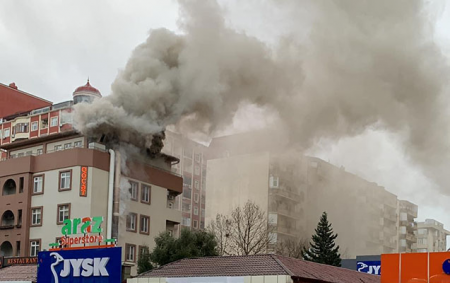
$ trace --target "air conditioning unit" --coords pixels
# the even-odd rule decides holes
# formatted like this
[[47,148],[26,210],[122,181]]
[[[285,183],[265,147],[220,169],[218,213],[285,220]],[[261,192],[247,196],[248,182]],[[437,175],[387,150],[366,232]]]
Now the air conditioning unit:
[[175,196],[173,195],[168,195],[167,199],[168,197],[168,200],[175,200]]

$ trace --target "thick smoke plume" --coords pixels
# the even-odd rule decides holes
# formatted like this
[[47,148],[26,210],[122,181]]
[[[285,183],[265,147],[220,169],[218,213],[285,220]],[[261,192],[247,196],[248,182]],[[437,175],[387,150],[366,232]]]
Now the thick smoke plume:
[[112,85],[112,94],[89,105],[76,105],[75,125],[82,133],[92,136],[103,134],[130,143],[143,142],[150,147],[153,136],[171,125],[208,134],[212,134],[229,124],[240,107],[251,104],[264,108],[278,116],[280,124],[288,130],[290,143],[307,148],[320,138],[337,138],[361,134],[368,126],[402,134],[406,151],[414,161],[421,165],[426,173],[442,186],[447,183],[445,168],[449,155],[447,131],[447,103],[443,94],[449,75],[449,69],[445,58],[434,40],[434,21],[440,6],[426,6],[424,1],[398,0],[357,1],[293,0],[266,2],[277,11],[282,11],[290,28],[279,32],[283,35],[274,47],[227,26],[223,11],[215,1],[180,1],[180,35],[165,29],[152,30],[146,41],[134,50],[125,68],[121,71]]

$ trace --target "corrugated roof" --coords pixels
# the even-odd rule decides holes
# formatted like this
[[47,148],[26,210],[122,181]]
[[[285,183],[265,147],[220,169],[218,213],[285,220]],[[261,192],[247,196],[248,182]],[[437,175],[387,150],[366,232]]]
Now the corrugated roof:
[[3,281],[29,281],[36,282],[37,278],[37,266],[35,265],[13,265],[15,266],[11,266],[0,269],[0,282]]
[[270,275],[285,275],[312,280],[312,282],[347,283],[352,283],[356,282],[365,283],[380,283],[380,277],[333,266],[325,265],[292,258],[275,255],[253,255],[251,256],[236,256],[208,257],[187,259],[183,259],[142,274],[137,277],[184,277],[247,276]]

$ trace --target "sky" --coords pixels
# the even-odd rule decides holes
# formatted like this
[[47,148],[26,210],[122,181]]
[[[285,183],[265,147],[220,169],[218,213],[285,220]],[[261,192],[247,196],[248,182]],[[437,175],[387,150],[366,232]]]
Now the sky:
[[[106,96],[110,93],[110,86],[120,69],[124,67],[133,49],[147,38],[150,30],[163,27],[177,32],[178,4],[172,0],[145,0],[123,1],[119,0],[75,1],[36,0],[32,1],[18,0],[1,0],[0,8],[0,82],[4,84],[15,82],[19,89],[58,103],[71,99],[72,92],[79,86],[84,85],[88,77],[92,85],[97,88]],[[450,216],[446,211],[450,198],[443,196],[430,198],[429,194],[437,193],[432,183],[422,173],[406,156],[401,147],[399,137],[394,134],[367,129],[363,134],[355,137],[342,139],[337,142],[323,140],[307,152],[339,166],[344,166],[346,170],[383,186],[388,190],[398,195],[400,199],[407,199],[419,205],[419,219],[432,218],[442,222],[450,230]],[[239,0],[222,1],[228,12],[228,24],[244,32],[249,33],[270,43],[281,29],[273,29],[272,21],[281,22],[282,15],[274,15],[273,11],[260,1],[248,0],[245,5]],[[228,134],[263,127],[267,118],[261,110],[251,108],[238,112],[235,122],[221,134]],[[450,54],[450,35],[449,22],[450,10],[446,7],[438,21],[436,40],[440,41],[445,54]]]

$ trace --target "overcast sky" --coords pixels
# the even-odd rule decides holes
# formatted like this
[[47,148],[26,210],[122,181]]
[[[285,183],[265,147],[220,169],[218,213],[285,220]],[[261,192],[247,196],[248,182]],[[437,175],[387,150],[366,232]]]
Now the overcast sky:
[[[109,94],[111,84],[117,73],[125,64],[133,49],[147,38],[149,30],[163,27],[177,31],[178,6],[175,0],[135,0],[131,1],[109,0],[89,1],[85,0],[69,1],[41,0],[30,1],[22,0],[1,0],[0,8],[0,82],[6,84],[14,82],[20,89],[42,97],[56,103],[70,99],[75,88],[84,84],[89,76],[92,85],[100,90],[104,96]],[[446,211],[450,199],[446,196],[431,199],[426,196],[433,191],[433,186],[414,165],[410,163],[403,153],[395,136],[369,130],[365,134],[354,138],[344,139],[336,143],[322,142],[310,152],[339,166],[343,165],[350,171],[382,185],[401,198],[407,199],[419,204],[420,219],[434,218],[445,223],[446,227],[450,230],[450,217]],[[229,11],[230,24],[269,41],[276,32],[264,16],[272,15],[270,9],[263,5],[254,10],[249,4],[258,1],[250,0],[243,5],[234,1],[226,1]],[[445,46],[449,45],[448,11],[445,9],[442,19],[438,21],[437,39]],[[228,132],[245,130],[248,126],[235,123]],[[251,120],[243,112],[243,120]],[[256,123],[258,127],[264,124]]]

